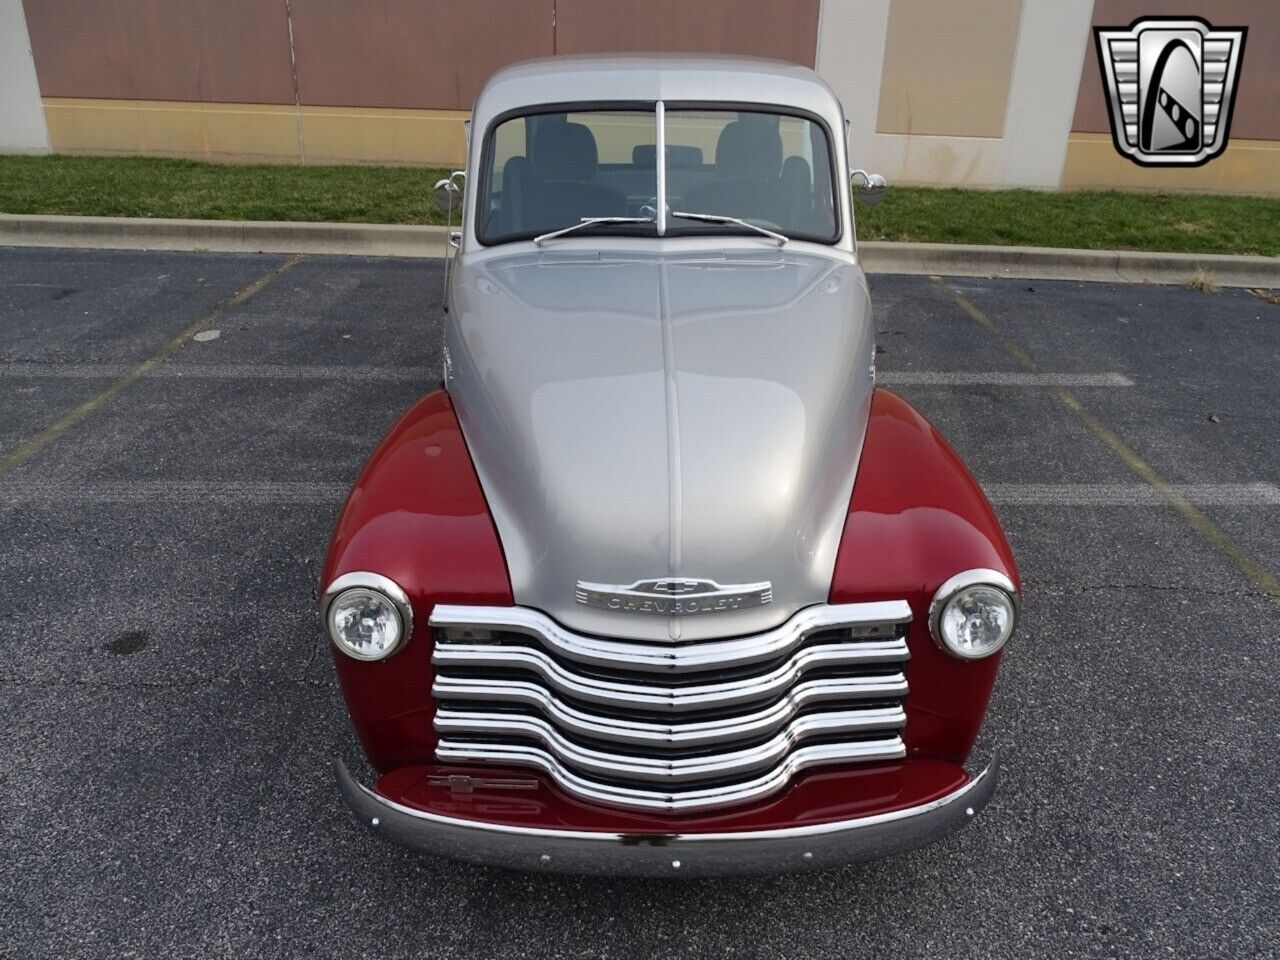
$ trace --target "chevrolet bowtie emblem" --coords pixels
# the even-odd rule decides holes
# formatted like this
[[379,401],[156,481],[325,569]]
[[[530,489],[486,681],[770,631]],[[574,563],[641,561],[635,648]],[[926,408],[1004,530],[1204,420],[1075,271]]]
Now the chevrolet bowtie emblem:
[[579,581],[576,586],[576,601],[583,605],[625,612],[649,613],[670,616],[682,616],[745,609],[771,603],[772,595],[771,582],[723,585],[710,580],[669,577],[641,580],[629,585],[609,584]]
[[639,589],[670,595],[684,595],[698,592],[708,582],[692,580],[668,579],[667,580],[645,581],[640,583]]

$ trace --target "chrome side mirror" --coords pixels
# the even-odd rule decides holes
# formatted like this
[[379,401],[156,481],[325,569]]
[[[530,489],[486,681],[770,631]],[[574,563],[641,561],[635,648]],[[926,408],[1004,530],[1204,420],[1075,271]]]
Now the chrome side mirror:
[[884,177],[878,174],[870,173],[862,169],[856,169],[850,172],[850,182],[855,191],[854,197],[870,207],[879,204],[884,198],[887,188],[887,183]]
[[465,172],[460,170],[452,172],[449,177],[438,180],[433,189],[434,201],[439,211],[446,214],[451,220],[453,210],[456,206],[460,210]]

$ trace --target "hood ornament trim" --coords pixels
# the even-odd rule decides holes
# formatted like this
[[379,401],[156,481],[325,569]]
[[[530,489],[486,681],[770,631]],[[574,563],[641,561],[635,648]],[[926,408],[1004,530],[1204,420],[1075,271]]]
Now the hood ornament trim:
[[720,585],[716,581],[678,577],[645,578],[629,585],[608,584],[582,581],[576,583],[576,599],[579,604],[621,612],[647,613],[668,616],[683,616],[730,611],[762,606],[772,602],[772,586],[770,581],[756,583]]

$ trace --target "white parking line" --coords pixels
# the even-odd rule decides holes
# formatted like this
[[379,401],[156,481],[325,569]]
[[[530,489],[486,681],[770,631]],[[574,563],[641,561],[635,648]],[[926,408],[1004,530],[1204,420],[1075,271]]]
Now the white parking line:
[[[139,503],[301,504],[337,504],[346,494],[350,486],[344,482],[298,481],[186,481],[0,480],[0,503],[67,502],[120,504]],[[1167,506],[1168,501],[1158,489],[1139,483],[1099,484],[1043,484],[995,483],[983,485],[988,497],[998,506],[1087,506],[1154,507]],[[1196,505],[1231,507],[1280,507],[1280,485],[1268,482],[1228,484],[1172,484],[1172,490]]]
[[[324,365],[260,364],[200,364],[172,362],[155,366],[144,375],[149,378],[192,379],[260,379],[428,382],[433,376],[439,380],[439,368],[417,367],[374,367],[355,364],[347,366]],[[116,377],[131,368],[128,364],[52,363],[0,363],[0,377],[23,378],[56,378],[87,379]]]
[[938,386],[969,386],[974,385],[1042,387],[1063,386],[1090,387],[1134,387],[1134,381],[1125,375],[1115,372],[1091,374],[1060,374],[1013,372],[981,372],[877,371],[877,382],[885,385]]
[[65,502],[115,504],[146,503],[293,504],[339,503],[347,492],[350,484],[343,482],[284,481],[277,482],[253,481],[29,481],[0,481],[0,503]]
[[[229,364],[204,364],[171,362],[157,366],[145,373],[147,377],[187,379],[259,379],[428,382],[439,378],[437,368],[421,366],[385,367],[351,365]],[[889,386],[1133,387],[1134,381],[1123,374],[1112,372],[1089,374],[1059,374],[998,371],[986,372],[882,371],[877,372],[877,382]],[[105,364],[62,362],[13,362],[0,365],[0,377],[25,378],[60,378],[81,379],[117,377],[131,368],[129,364]]]
[[[1169,500],[1158,488],[1141,483],[1097,484],[1038,484],[995,483],[982,485],[993,504],[1004,506],[1097,506],[1160,507],[1169,505]],[[1193,504],[1204,506],[1280,506],[1280,486],[1266,482],[1231,484],[1169,484],[1170,489]]]

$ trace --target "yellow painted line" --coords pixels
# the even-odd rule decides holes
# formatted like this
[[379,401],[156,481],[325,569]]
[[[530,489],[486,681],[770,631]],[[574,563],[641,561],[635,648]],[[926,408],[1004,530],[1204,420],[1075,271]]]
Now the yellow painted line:
[[12,471],[38,453],[54,440],[78,424],[164,361],[199,332],[210,327],[232,309],[248,301],[276,278],[305,259],[305,255],[296,255],[279,266],[274,268],[218,305],[207,315],[189,326],[146,359],[128,371],[92,397],[77,406],[0,460],[0,476]]
[[[1093,436],[1115,453],[1136,476],[1160,493],[1185,522],[1232,561],[1242,573],[1280,605],[1280,580],[1260,563],[1247,554],[1232,538],[1192,503],[1081,403],[1072,392],[1061,386],[1048,386],[1047,391],[1073,413]],[[972,319],[992,335],[1009,356],[1030,372],[1038,373],[1044,372],[1034,357],[1001,331],[987,315],[969,300],[937,277],[930,278]]]

